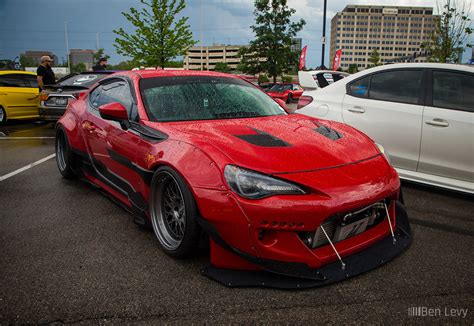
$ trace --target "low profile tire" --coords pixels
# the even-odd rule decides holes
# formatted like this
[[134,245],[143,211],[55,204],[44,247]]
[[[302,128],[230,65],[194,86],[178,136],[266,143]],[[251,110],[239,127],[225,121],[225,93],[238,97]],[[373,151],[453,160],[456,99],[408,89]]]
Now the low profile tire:
[[4,108],[0,106],[0,125],[4,125],[6,123],[7,119],[6,113]]
[[75,176],[72,167],[72,155],[69,143],[67,137],[65,133],[62,129],[58,129],[56,133],[55,142],[55,146],[56,160],[58,168],[63,177],[69,179],[73,178]]
[[169,255],[176,258],[186,258],[194,255],[198,249],[201,232],[197,220],[198,212],[196,204],[192,194],[182,177],[175,171],[168,167],[160,167],[155,173],[151,183],[150,204],[150,213],[154,232],[163,250]]
[[291,94],[288,94],[287,100],[286,103],[288,104],[292,103],[293,99]]

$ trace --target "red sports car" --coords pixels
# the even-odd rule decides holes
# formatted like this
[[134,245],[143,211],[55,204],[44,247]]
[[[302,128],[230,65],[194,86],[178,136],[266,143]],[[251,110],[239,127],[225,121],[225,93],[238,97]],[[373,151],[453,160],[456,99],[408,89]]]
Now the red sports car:
[[297,101],[301,96],[304,90],[297,84],[289,83],[275,83],[269,88],[265,90],[268,95],[275,99],[281,99],[287,103],[291,103],[295,100]]
[[208,72],[147,70],[116,73],[105,78],[70,104],[56,127],[56,157],[59,170],[65,178],[79,177],[101,189],[133,214],[136,223],[152,228],[163,250],[173,257],[185,257],[194,254],[203,233],[209,234],[211,265],[202,270],[205,275],[229,286],[264,286],[286,288],[314,287],[350,277],[374,268],[393,258],[410,244],[410,230],[405,210],[400,202],[400,181],[380,147],[364,134],[346,125],[288,113],[283,108],[251,83],[230,75]]

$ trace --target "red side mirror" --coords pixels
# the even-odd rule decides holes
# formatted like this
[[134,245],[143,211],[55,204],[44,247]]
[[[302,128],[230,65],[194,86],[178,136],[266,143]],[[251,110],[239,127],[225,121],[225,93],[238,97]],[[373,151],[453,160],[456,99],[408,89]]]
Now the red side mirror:
[[99,111],[102,118],[115,121],[121,121],[128,120],[128,113],[125,107],[121,104],[117,102],[113,102],[101,106],[99,107]]

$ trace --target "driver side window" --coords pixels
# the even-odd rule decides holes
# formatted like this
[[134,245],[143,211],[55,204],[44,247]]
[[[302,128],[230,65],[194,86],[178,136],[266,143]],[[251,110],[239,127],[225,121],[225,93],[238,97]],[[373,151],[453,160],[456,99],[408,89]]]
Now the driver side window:
[[132,98],[131,93],[127,84],[125,81],[116,81],[101,85],[91,92],[90,97],[90,102],[94,108],[98,108],[103,105],[114,102],[117,102],[123,105],[127,110],[130,116],[132,104]]

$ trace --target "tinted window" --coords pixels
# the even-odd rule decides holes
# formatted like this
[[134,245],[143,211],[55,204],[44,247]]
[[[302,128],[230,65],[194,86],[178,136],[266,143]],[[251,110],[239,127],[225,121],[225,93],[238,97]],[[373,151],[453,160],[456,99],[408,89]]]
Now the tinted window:
[[0,86],[3,87],[31,87],[29,83],[27,83],[26,78],[27,75],[17,74],[7,74],[5,75],[1,75],[0,78]]
[[395,71],[391,71],[373,74],[372,77],[370,87],[369,98],[377,100],[399,102],[413,104],[418,104],[420,87],[421,86],[422,72],[421,70],[406,70],[404,71],[399,70]]
[[235,78],[209,77],[198,77],[184,76],[182,77],[169,77],[149,78],[140,80],[141,94],[151,121],[210,120],[270,116],[286,114],[282,108],[273,100],[259,89],[242,80]]
[[25,75],[26,82],[28,86],[27,87],[35,88],[39,88],[38,87],[37,77],[32,75]]
[[99,104],[96,106],[101,106],[109,103],[116,102],[121,103],[129,112],[131,107],[132,101],[130,92],[128,87],[126,83],[122,81],[117,82],[113,82],[108,84],[102,85],[99,97],[96,101]]
[[351,95],[356,97],[367,98],[369,85],[370,79],[370,75],[366,77],[358,80],[350,84],[350,93]]
[[452,72],[433,71],[433,106],[438,107],[449,108],[474,112],[474,74],[467,74]]
[[67,77],[63,79],[58,82],[58,85],[67,86],[81,86],[87,88],[91,87],[92,86],[97,82],[108,75],[104,74],[97,74],[91,73],[89,74],[80,74]]

